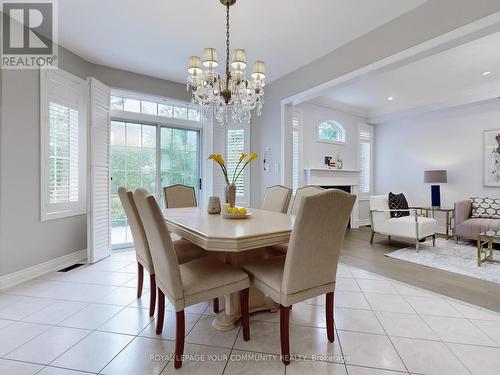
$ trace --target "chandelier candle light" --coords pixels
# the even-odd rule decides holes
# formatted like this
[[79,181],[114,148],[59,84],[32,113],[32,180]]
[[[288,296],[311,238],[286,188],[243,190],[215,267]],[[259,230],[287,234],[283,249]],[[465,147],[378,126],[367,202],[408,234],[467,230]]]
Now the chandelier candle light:
[[198,56],[190,56],[188,63],[187,89],[192,88],[192,102],[207,110],[212,106],[217,122],[222,123],[227,123],[229,119],[229,113],[231,113],[231,119],[236,122],[248,122],[251,117],[251,111],[256,109],[257,117],[261,115],[263,100],[266,71],[265,63],[257,60],[253,65],[250,79],[246,79],[246,55],[244,49],[235,49],[230,57],[230,7],[235,4],[237,0],[219,0],[226,8],[226,60],[225,71],[222,77],[217,73],[218,61],[216,48],[205,48],[203,60]]

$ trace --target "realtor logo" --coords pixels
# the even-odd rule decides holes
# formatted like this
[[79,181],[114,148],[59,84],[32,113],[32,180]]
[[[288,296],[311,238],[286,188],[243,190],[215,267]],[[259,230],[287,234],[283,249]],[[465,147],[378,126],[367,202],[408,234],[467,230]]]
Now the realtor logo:
[[56,0],[34,0],[30,1],[10,0],[1,0],[2,10],[2,24],[1,69],[35,69],[41,67],[57,67],[57,45],[58,41],[57,24],[57,4]]

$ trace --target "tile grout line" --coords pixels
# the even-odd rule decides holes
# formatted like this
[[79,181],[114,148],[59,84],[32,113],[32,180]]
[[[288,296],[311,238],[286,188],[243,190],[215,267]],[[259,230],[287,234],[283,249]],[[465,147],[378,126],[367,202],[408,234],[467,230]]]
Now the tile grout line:
[[397,349],[389,335],[388,335],[386,330],[379,318],[373,309],[373,307],[369,300],[366,297],[365,293],[359,284],[357,279],[355,279],[356,282],[360,288],[367,302],[371,308],[371,311],[377,320],[379,324],[385,333],[385,335],[388,339],[396,353],[397,353],[398,357],[405,368],[407,373],[409,374],[410,372],[407,365],[403,359],[401,355]]

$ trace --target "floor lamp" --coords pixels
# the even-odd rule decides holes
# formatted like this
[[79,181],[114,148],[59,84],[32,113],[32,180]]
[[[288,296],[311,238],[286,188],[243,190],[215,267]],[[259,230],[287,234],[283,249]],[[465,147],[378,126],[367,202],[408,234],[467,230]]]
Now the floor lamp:
[[441,207],[440,192],[440,183],[447,183],[447,170],[425,170],[424,173],[424,183],[431,183],[431,203],[432,207]]

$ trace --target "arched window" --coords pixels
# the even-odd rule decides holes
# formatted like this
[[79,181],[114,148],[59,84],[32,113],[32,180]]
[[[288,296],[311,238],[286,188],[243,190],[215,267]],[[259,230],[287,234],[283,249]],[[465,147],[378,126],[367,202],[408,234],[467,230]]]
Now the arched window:
[[323,141],[335,143],[346,143],[345,131],[344,127],[337,122],[332,120],[328,120],[320,123],[318,127],[318,140]]

